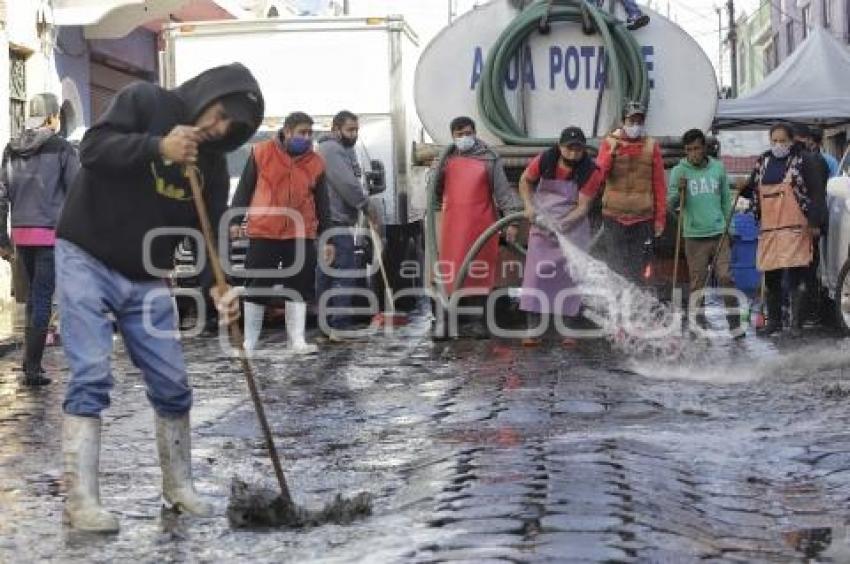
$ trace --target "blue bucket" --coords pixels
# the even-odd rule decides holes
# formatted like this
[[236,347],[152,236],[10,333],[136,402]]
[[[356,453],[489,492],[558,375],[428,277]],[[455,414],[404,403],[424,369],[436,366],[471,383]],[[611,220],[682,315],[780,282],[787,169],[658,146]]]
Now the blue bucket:
[[751,294],[759,288],[761,280],[761,274],[756,267],[756,258],[759,226],[752,213],[736,213],[733,217],[732,221],[734,233],[732,239],[730,265],[736,288],[747,294]]

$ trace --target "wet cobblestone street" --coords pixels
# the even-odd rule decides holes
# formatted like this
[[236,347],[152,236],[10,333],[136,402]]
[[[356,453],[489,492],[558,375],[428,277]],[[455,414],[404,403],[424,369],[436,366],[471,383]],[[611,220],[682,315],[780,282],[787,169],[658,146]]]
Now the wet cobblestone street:
[[[846,524],[850,515],[850,375],[842,359],[848,343],[829,337],[798,343],[764,341],[750,335],[741,346],[716,345],[727,364],[680,370],[676,378],[614,358],[606,345],[582,343],[578,349],[523,349],[518,342],[459,340],[436,344],[413,327],[404,335],[342,345],[324,345],[319,357],[292,359],[281,352],[266,353],[254,365],[291,488],[299,503],[316,508],[335,495],[369,491],[375,496],[373,517],[348,526],[328,526],[307,531],[232,531],[224,515],[231,476],[273,485],[273,474],[238,365],[228,360],[214,338],[184,341],[196,397],[193,412],[194,467],[199,490],[216,497],[221,516],[205,520],[162,512],[151,412],[138,375],[117,339],[114,402],[105,418],[101,489],[104,504],[121,517],[121,534],[103,537],[71,532],[61,525],[60,384],[33,393],[17,383],[18,354],[9,352],[0,362],[0,562],[114,562],[443,562],[755,562],[850,561]],[[60,349],[51,348],[47,362],[51,375],[61,376],[64,365]],[[265,342],[281,342],[283,335],[273,331]]]

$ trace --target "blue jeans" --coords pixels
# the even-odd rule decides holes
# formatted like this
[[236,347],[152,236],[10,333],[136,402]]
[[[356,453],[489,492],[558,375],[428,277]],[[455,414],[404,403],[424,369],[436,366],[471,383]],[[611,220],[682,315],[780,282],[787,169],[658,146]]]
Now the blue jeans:
[[[362,268],[357,262],[355,254],[354,238],[350,235],[335,235],[329,239],[329,243],[333,244],[335,248],[335,258],[332,266],[336,269],[353,271]],[[327,289],[352,288],[358,286],[358,278],[350,277],[337,277],[329,275],[320,268],[318,278],[318,294],[321,304],[321,296]],[[346,314],[328,315],[328,325],[333,328],[342,330],[351,326],[352,322],[351,316]],[[327,303],[328,307],[339,308],[352,308],[352,295],[347,292],[342,294],[331,297]],[[319,312],[320,316],[325,313]]]
[[[636,0],[620,0],[629,19],[636,18],[643,14],[638,6]],[[606,0],[586,0],[592,4],[596,4],[600,9],[605,7]]]
[[71,373],[63,406],[65,413],[81,416],[98,416],[110,403],[109,394],[113,385],[110,361],[113,345],[113,323],[109,316],[114,316],[133,364],[141,371],[149,400],[158,414],[173,417],[183,415],[191,409],[192,397],[177,331],[177,318],[174,302],[164,281],[131,281],[72,243],[59,239],[56,243],[56,257],[62,343]]
[[50,246],[18,246],[16,251],[21,261],[27,276],[29,289],[26,305],[26,326],[38,329],[47,329],[49,324],[52,311],[52,303],[55,287],[55,277],[54,248]]

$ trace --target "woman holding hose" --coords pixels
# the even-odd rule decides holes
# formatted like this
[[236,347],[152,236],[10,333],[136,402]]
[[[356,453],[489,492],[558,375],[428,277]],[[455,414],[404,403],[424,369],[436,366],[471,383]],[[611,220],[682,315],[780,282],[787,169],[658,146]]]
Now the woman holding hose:
[[[579,127],[568,127],[562,132],[558,143],[533,159],[524,172],[519,183],[519,190],[529,219],[538,218],[548,229],[534,225],[530,230],[524,274],[520,310],[527,312],[530,327],[542,328],[523,340],[526,346],[536,346],[548,323],[541,324],[540,316],[560,315],[566,318],[566,327],[577,329],[582,297],[575,291],[576,286],[570,269],[576,267],[562,249],[554,232],[562,233],[578,250],[585,251],[590,241],[590,227],[587,215],[591,203],[601,188],[602,173],[586,150],[586,137]],[[575,340],[565,335],[562,344],[572,346]]]

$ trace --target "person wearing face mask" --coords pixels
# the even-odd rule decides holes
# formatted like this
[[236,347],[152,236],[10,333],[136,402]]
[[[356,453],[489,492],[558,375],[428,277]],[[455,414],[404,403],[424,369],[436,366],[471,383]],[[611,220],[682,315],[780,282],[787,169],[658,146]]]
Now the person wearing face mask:
[[[356,263],[354,229],[358,225],[361,212],[365,213],[372,224],[380,228],[381,218],[378,210],[370,201],[362,181],[362,171],[355,148],[359,131],[359,118],[350,111],[341,111],[333,118],[331,134],[319,141],[317,152],[323,157],[325,164],[324,180],[326,187],[321,193],[328,197],[329,225],[334,231],[329,240],[335,249],[333,263],[328,265],[336,270],[355,271],[365,267]],[[333,276],[323,264],[318,271],[320,295],[326,290],[340,288],[354,288],[357,284],[357,279],[351,276]],[[335,313],[328,316],[327,323],[331,330],[329,338],[332,342],[341,340],[336,332],[350,328],[352,321],[351,317],[343,313]],[[327,306],[335,309],[351,308],[352,294],[336,294],[328,300]]]
[[[317,351],[316,345],[305,341],[307,302],[313,298],[317,260],[316,238],[327,226],[329,214],[325,206],[318,207],[317,202],[327,202],[327,198],[316,193],[325,189],[323,177],[325,167],[322,157],[313,151],[313,119],[303,112],[294,112],[286,117],[282,128],[275,137],[254,146],[238,184],[231,206],[236,209],[247,209],[247,233],[249,245],[245,261],[248,291],[244,298],[244,345],[247,352],[254,352],[260,338],[266,306],[270,297],[267,289],[275,285],[283,285],[282,296],[285,300],[285,319],[288,351],[295,354],[311,354]],[[334,247],[328,244],[323,250],[323,259],[327,264],[333,261]],[[237,230],[243,219],[236,215],[231,231]],[[281,269],[294,272],[274,274]],[[250,289],[261,290],[252,296]]]
[[754,199],[757,217],[761,220],[757,254],[757,267],[764,272],[767,292],[768,323],[757,332],[764,337],[782,331],[782,278],[787,275],[791,297],[791,336],[799,336],[802,330],[803,314],[808,292],[808,271],[813,261],[813,239],[817,237],[826,216],[825,198],[818,184],[822,182],[821,164],[801,144],[793,142],[794,132],[789,124],[777,123],[769,131],[771,148],[760,156],[741,194]]
[[662,236],[666,220],[666,188],[663,160],[659,144],[651,137],[646,134],[645,125],[646,110],[640,102],[630,102],[625,105],[623,126],[613,132],[602,141],[597,159],[604,178],[604,190],[602,202],[603,228],[603,239],[609,265],[613,270],[635,283],[644,283],[643,273],[651,257],[647,256],[646,249],[653,247],[653,239]]
[[[558,144],[533,159],[525,170],[519,181],[519,191],[525,206],[525,212],[530,220],[536,217],[567,237],[578,248],[586,250],[590,240],[590,227],[587,215],[591,203],[601,188],[602,174],[594,161],[587,153],[585,135],[579,127],[568,127],[562,131]],[[568,261],[552,231],[533,225],[529,233],[528,248],[523,275],[523,292],[519,308],[527,313],[529,328],[539,327],[540,315],[559,315],[565,318],[567,328],[578,328],[581,299],[580,295],[571,295],[560,301],[559,294],[575,288]],[[523,340],[524,346],[538,346],[539,337],[528,337]],[[572,346],[576,342],[570,337],[564,335],[563,346]]]
[[[700,129],[692,129],[683,134],[682,141],[686,156],[671,170],[668,183],[667,202],[668,208],[675,209],[683,204],[679,212],[684,214],[683,236],[685,243],[684,249],[689,271],[690,293],[694,294],[704,289],[708,282],[709,268],[713,262],[715,275],[720,288],[734,289],[730,268],[730,251],[727,237],[722,236],[728,227],[727,222],[731,215],[732,195],[726,170],[722,162],[707,155],[705,135]],[[735,338],[745,337],[745,331],[741,329],[740,314],[730,312],[741,305],[731,296],[725,298],[730,333]],[[699,313],[696,318],[701,327],[705,325],[705,317]],[[680,184],[685,184],[682,196],[684,202],[680,202]],[[700,300],[696,307],[702,309],[704,300]]]
[[[478,237],[498,219],[497,209],[506,215],[524,209],[516,190],[508,182],[501,160],[495,152],[476,136],[475,122],[470,118],[463,116],[453,119],[449,127],[454,142],[440,160],[429,181],[436,196],[434,213],[438,214],[437,228],[440,277],[448,294],[456,290],[454,280],[466,255]],[[499,242],[497,234],[480,250],[462,288],[485,298],[494,287],[498,265]],[[519,227],[512,225],[506,229],[505,236],[508,242],[516,242]],[[476,336],[486,336],[485,331],[469,330]]]

